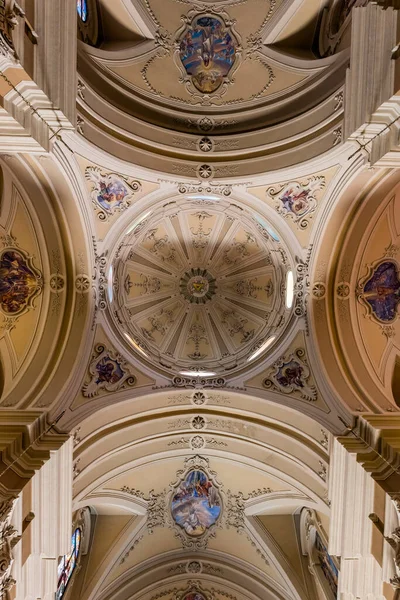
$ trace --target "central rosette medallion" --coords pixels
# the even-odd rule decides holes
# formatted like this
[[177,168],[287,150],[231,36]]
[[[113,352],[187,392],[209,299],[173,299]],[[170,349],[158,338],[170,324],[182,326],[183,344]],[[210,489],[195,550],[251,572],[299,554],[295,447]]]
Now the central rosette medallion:
[[215,295],[216,289],[216,281],[208,271],[199,268],[193,269],[193,267],[190,271],[185,273],[180,282],[180,290],[185,299],[189,301],[190,303],[203,304],[210,300]]

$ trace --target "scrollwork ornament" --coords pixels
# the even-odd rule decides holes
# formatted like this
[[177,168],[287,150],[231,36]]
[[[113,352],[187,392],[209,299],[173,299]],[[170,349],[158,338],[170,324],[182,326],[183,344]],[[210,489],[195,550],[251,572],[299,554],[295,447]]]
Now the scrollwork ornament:
[[116,213],[126,210],[131,204],[135,194],[141,190],[141,183],[128,177],[103,170],[98,167],[87,167],[85,171],[85,177],[91,184],[91,191],[90,193],[93,205],[96,210],[97,217],[102,221],[106,221]]
[[281,358],[273,364],[268,377],[264,379],[263,384],[266,389],[271,389],[286,394],[294,394],[307,401],[312,402],[316,401],[318,396],[316,386],[310,383],[311,376],[311,372],[306,360],[306,354],[304,349],[298,348],[292,353]]
[[[242,60],[242,51],[239,34],[235,29],[235,21],[231,19],[226,11],[213,5],[212,16],[207,12],[199,13],[198,8],[194,8],[182,17],[183,25],[175,34],[174,62],[180,73],[180,81],[185,87],[193,101],[206,106],[216,103],[221,103],[221,99],[226,92],[229,85],[233,83],[233,77]],[[207,22],[211,19],[219,22],[220,39],[218,41],[219,45],[225,49],[225,58],[210,74],[210,69],[214,47],[217,42],[213,37],[207,39],[209,47],[208,52],[205,44],[201,45],[191,35],[193,31],[200,29],[207,33]],[[191,55],[188,50],[189,40],[192,45],[197,43],[195,57],[199,56],[197,67],[193,70],[193,61],[189,60]],[[203,131],[208,131],[212,129],[213,121],[210,117],[203,117],[201,121]]]
[[83,397],[91,398],[97,395],[102,391],[109,392],[113,392],[134,386],[136,383],[136,378],[130,373],[128,364],[120,354],[112,350],[107,350],[105,346],[101,344],[96,344],[89,367],[90,381],[84,384],[82,390]]
[[226,381],[223,377],[215,378],[204,378],[200,377],[196,378],[192,378],[177,376],[174,377],[172,382],[174,387],[183,388],[204,388],[202,387],[211,388],[222,388],[227,386]]
[[231,528],[235,529],[240,534],[244,534],[246,529],[245,524],[245,514],[246,504],[249,500],[267,495],[273,492],[271,488],[263,488],[261,489],[254,490],[246,495],[244,493],[240,492],[236,494],[232,493],[230,489],[227,492],[227,501],[225,517],[225,523],[228,529]]
[[[208,540],[216,535],[216,530],[221,527],[223,511],[223,499],[222,484],[218,482],[216,473],[209,468],[209,460],[197,454],[194,456],[186,459],[182,470],[177,471],[177,480],[170,485],[170,490],[166,498],[166,502],[169,509],[169,520],[177,538],[179,538],[184,548],[195,551],[207,548]],[[192,476],[201,477],[204,483],[208,500],[207,509],[214,517],[205,525],[196,508],[198,502],[202,502],[200,497],[190,503],[190,509],[186,521],[181,519],[178,507],[174,505],[180,502],[179,489],[189,490],[188,486]],[[218,508],[214,514],[213,506]],[[195,529],[196,534],[192,533]],[[192,497],[188,491],[190,498]]]
[[173,600],[185,600],[189,595],[189,598],[192,594],[194,598],[198,598],[202,600],[214,600],[213,594],[205,589],[202,585],[200,581],[196,580],[189,580],[186,588],[178,591],[175,596]]
[[284,217],[292,219],[295,224],[301,229],[306,229],[309,225],[310,220],[317,207],[317,192],[323,190],[326,182],[324,176],[311,176],[307,180],[297,181],[292,181],[276,186],[272,186],[267,190],[267,194],[271,199],[275,200],[275,210]]

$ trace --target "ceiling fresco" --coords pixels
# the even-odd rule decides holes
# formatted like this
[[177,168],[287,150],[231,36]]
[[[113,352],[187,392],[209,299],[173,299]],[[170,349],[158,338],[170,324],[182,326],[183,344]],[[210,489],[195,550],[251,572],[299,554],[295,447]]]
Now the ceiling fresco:
[[[298,162],[297,148],[302,147],[302,161],[317,156],[340,143],[342,136],[343,99],[341,90],[347,61],[347,52],[314,51],[323,8],[303,3],[297,12],[285,11],[280,0],[242,0],[235,2],[188,2],[181,0],[117,0],[115,8],[121,27],[132,28],[132,38],[112,41],[111,31],[106,33],[104,44],[79,43],[79,92],[78,96],[79,132],[89,141],[124,160],[150,168],[186,177],[219,178],[260,173]],[[293,57],[295,45],[268,42],[282,20],[295,39],[302,29],[307,31],[304,49]],[[109,13],[106,3],[100,2],[100,14],[104,13],[106,31]],[[305,134],[313,127],[313,145]],[[117,139],[124,142],[124,154]],[[343,31],[348,29],[347,19]]]

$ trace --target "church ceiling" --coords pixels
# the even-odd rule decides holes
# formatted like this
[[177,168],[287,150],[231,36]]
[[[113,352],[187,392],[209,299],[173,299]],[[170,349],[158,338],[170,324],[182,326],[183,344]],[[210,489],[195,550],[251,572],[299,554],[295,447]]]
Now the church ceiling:
[[[320,10],[310,2],[300,2],[295,11],[289,11],[284,1],[242,0],[235,2],[206,2],[191,3],[180,0],[119,0],[117,21],[132,30],[132,38],[113,42],[107,29],[108,17],[104,20],[105,42],[91,42],[87,36],[79,46],[79,131],[88,139],[120,157],[144,166],[189,177],[197,176],[202,163],[212,168],[206,178],[247,175],[296,163],[295,148],[302,147],[304,161],[341,143],[342,93],[347,50],[336,54],[327,51],[324,56],[312,53],[320,21]],[[305,30],[307,51],[296,58],[281,49],[277,40],[287,30],[289,38],[297,34],[296,25]],[[126,148],[123,158],[117,144],[109,142],[117,133]],[[99,12],[105,11],[108,16],[109,9],[104,5]],[[313,129],[312,148],[308,135]]]
[[284,302],[285,271],[280,264],[277,246],[262,223],[233,204],[221,200],[203,204],[189,198],[177,204],[172,203],[171,209],[164,208],[160,215],[153,214],[135,230],[126,235],[113,267],[115,296],[110,304],[110,312],[114,314],[116,327],[129,339],[139,346],[143,355],[160,367],[182,376],[187,371],[210,372],[210,376],[222,374],[242,366],[265,342],[271,345],[277,340],[288,317]]

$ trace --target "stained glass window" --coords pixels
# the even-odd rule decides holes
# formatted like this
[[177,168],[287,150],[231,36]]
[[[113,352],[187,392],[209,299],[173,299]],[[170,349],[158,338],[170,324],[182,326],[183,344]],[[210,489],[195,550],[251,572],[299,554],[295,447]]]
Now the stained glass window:
[[329,585],[333,593],[335,598],[337,597],[338,575],[338,570],[332,558],[329,554],[327,549],[324,544],[318,532],[316,532],[315,542],[315,546],[319,557],[320,566]]
[[77,11],[79,16],[83,22],[87,22],[88,15],[87,0],[77,0]]
[[81,529],[77,528],[72,535],[71,546],[71,550],[69,554],[63,556],[58,566],[58,585],[55,600],[60,600],[62,598],[76,566],[81,544]]

